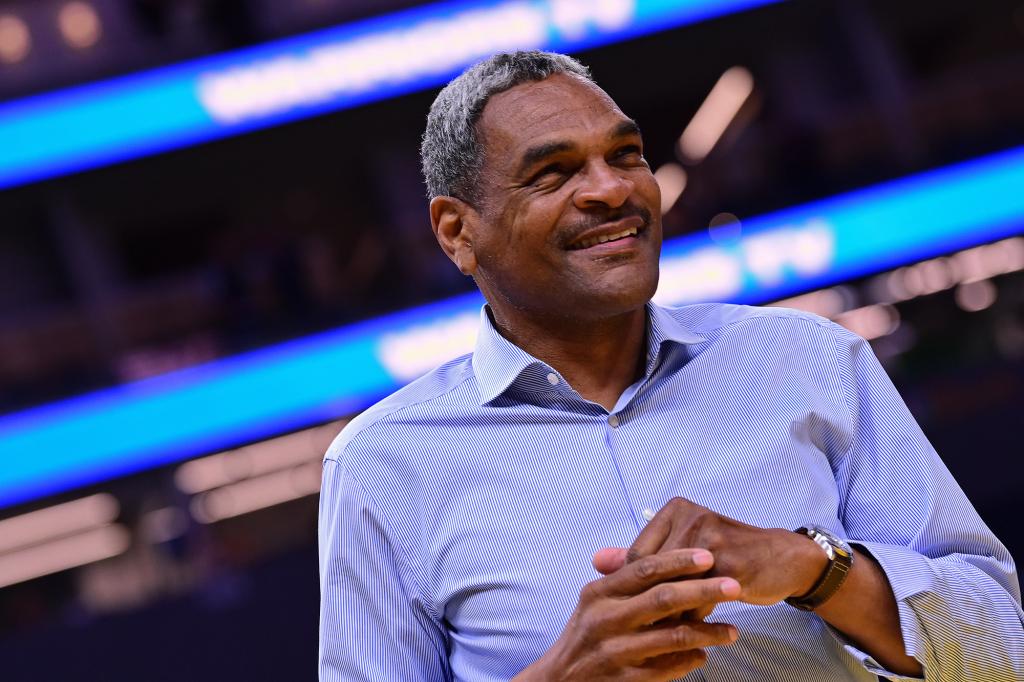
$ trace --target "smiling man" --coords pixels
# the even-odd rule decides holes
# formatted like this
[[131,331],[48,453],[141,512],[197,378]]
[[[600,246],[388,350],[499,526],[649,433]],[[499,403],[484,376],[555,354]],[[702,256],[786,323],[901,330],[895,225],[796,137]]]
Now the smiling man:
[[461,271],[474,279],[486,298],[475,352],[442,366],[358,416],[339,436],[326,455],[321,503],[321,680],[710,680],[874,680],[876,674],[898,679],[1014,681],[1024,677],[1024,634],[1015,566],[943,466],[863,340],[824,319],[793,311],[709,304],[667,310],[649,302],[657,287],[661,237],[659,189],[643,156],[641,132],[575,60],[556,54],[528,52],[494,56],[468,70],[442,90],[431,109],[422,148],[432,224],[440,245]]

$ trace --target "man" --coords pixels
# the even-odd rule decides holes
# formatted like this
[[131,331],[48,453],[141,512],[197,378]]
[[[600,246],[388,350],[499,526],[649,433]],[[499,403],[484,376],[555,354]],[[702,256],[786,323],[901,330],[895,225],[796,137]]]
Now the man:
[[707,304],[667,310],[649,303],[657,285],[661,235],[658,187],[643,156],[640,130],[590,78],[585,67],[563,55],[527,52],[493,56],[449,83],[431,107],[422,148],[433,229],[442,248],[463,273],[473,277],[487,300],[475,353],[445,364],[352,420],[326,454],[321,502],[321,679],[326,680],[764,680],[874,680],[877,673],[895,679],[1024,680],[1024,639],[1019,588],[1012,559],[984,525],[935,454],[863,340],[822,318],[793,311]]

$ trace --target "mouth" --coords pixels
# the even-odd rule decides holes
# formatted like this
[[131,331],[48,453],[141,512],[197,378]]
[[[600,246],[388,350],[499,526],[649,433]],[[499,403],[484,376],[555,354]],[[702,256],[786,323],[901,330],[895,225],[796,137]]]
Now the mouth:
[[569,251],[575,251],[589,249],[603,245],[623,245],[632,244],[644,230],[646,226],[645,221],[637,215],[608,224],[584,234],[582,238],[576,240],[567,247]]

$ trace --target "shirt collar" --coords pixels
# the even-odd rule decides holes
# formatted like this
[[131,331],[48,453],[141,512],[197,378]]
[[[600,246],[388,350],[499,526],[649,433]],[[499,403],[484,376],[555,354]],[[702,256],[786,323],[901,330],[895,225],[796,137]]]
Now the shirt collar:
[[685,345],[700,343],[707,339],[690,331],[670,310],[660,306],[651,301],[646,306],[648,315],[647,340],[647,362],[644,374],[650,376],[656,364],[665,344]]
[[[488,309],[485,304],[481,310],[478,335],[472,359],[472,365],[479,389],[481,405],[487,404],[505,392],[524,371],[531,367],[540,367],[550,371],[547,365],[504,338],[495,328],[488,313]],[[699,343],[706,339],[691,332],[668,310],[648,301],[646,306],[648,325],[646,374],[650,375],[656,365],[664,344],[673,343],[681,345]]]

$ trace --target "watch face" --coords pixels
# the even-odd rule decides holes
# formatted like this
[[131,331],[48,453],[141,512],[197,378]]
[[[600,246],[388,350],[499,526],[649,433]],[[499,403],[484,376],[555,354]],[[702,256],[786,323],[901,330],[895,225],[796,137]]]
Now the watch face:
[[810,535],[818,544],[824,546],[821,541],[815,535],[820,536],[831,547],[826,549],[829,554],[829,558],[832,559],[834,555],[830,549],[843,555],[852,555],[852,549],[848,543],[822,527],[811,526],[807,528]]
[[823,549],[830,561],[835,559],[835,548],[828,538],[822,534],[811,531],[811,539]]

